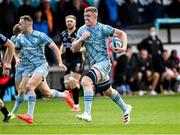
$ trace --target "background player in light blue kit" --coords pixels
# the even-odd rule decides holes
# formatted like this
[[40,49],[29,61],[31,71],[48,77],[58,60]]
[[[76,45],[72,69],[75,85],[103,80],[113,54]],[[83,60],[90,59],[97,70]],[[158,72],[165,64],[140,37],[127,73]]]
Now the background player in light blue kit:
[[74,48],[74,51],[78,51],[84,43],[86,50],[87,51],[90,64],[90,68],[89,70],[84,76],[81,81],[82,86],[84,91],[84,96],[85,112],[81,115],[76,115],[77,118],[88,122],[92,121],[91,113],[91,109],[93,97],[93,83],[95,86],[96,84],[98,89],[102,91],[108,96],[122,109],[124,118],[124,124],[128,124],[130,120],[130,114],[132,107],[132,106],[125,103],[118,92],[114,89],[111,86],[110,82],[109,73],[111,69],[111,64],[107,49],[107,44],[106,42],[108,37],[111,36],[117,37],[121,39],[123,43],[123,47],[122,48],[118,48],[112,51],[119,52],[121,52],[126,51],[127,45],[127,35],[122,31],[118,29],[116,29],[108,25],[105,25],[101,23],[97,22],[98,14],[98,10],[94,7],[87,7],[84,11],[84,17],[85,25],[84,25],[79,29],[77,34],[77,38],[72,44]]
[[[10,119],[14,119],[16,117],[16,113],[17,113],[20,106],[24,100],[24,95],[26,91],[25,84],[24,87],[23,87],[18,88],[22,80],[24,72],[25,72],[26,66],[23,53],[23,49],[22,48],[19,52],[16,48],[15,52],[16,50],[15,56],[14,54],[16,61],[16,69],[15,80],[16,88],[18,91],[18,95],[17,95],[15,104],[10,114],[9,113]],[[37,89],[44,95],[42,96],[49,97],[53,97],[64,98],[65,100],[71,108],[74,105],[72,100],[68,94],[69,94],[68,92],[64,93],[56,91],[56,90],[50,89],[45,80],[43,81],[42,81],[40,85],[37,86]],[[21,25],[17,24],[13,27],[13,34],[14,34],[11,38],[11,40],[15,43],[18,36],[21,32],[20,26]]]
[[[28,102],[28,110],[27,114],[24,115],[18,114],[18,118],[30,124],[33,122],[33,114],[35,106],[36,98],[36,96],[34,90],[38,87],[43,95],[45,95],[49,97],[63,97],[65,98],[69,97],[67,93],[61,93],[55,90],[49,88],[45,79],[48,73],[48,64],[46,60],[44,52],[44,48],[46,45],[53,50],[56,56],[59,67],[63,69],[64,70],[66,70],[66,65],[65,67],[62,63],[60,52],[58,48],[54,42],[45,34],[37,31],[34,31],[32,27],[33,23],[32,18],[29,16],[25,16],[27,15],[21,17],[19,22],[20,28],[22,32],[23,33],[19,34],[16,40],[16,49],[22,50],[21,53],[22,58],[23,56],[23,61],[25,66],[24,69],[23,76],[22,80],[18,89],[18,93],[19,91],[23,93],[25,88],[29,95]],[[18,106],[22,103],[17,99],[16,98],[17,101],[13,110],[18,109]]]

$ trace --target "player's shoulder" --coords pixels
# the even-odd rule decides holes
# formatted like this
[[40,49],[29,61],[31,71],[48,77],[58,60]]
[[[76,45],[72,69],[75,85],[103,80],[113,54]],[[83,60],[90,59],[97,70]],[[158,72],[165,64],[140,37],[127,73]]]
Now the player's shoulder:
[[0,34],[0,44],[5,44],[7,40],[7,38],[2,34]]
[[6,37],[2,34],[0,34],[0,37]]
[[0,38],[2,39],[6,39],[6,37],[2,34],[0,34]]
[[86,25],[82,25],[78,30],[79,31],[85,31],[87,29]]
[[98,22],[97,27],[101,28],[105,28],[111,26],[109,25]]
[[13,43],[16,41],[17,36],[13,35],[10,39]]
[[34,29],[33,33],[33,37],[35,37],[39,39],[40,40],[49,39],[50,37],[46,34],[44,32],[36,31]]
[[67,30],[65,30],[61,32],[61,36],[65,36],[67,34]]
[[86,31],[87,31],[87,27],[84,25],[80,27],[77,31],[77,35],[80,35]]
[[26,37],[25,36],[23,33],[22,33],[18,34],[18,36],[16,38],[16,40],[20,40]]
[[43,32],[42,32],[34,30],[33,33],[34,37],[35,36],[47,35]]

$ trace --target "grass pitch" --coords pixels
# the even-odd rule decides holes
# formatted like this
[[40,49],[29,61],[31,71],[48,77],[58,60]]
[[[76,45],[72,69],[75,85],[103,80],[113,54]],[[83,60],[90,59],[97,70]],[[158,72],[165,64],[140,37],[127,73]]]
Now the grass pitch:
[[[72,112],[65,102],[61,99],[41,100],[37,100],[36,107],[34,115],[34,121],[32,125],[29,125],[24,122],[17,119],[12,120],[8,123],[0,123],[0,134],[63,134],[180,134],[180,96],[178,93],[177,95],[157,96],[151,96],[137,97],[139,96],[131,97],[124,97],[125,101],[133,106],[133,108],[131,116],[132,120],[129,125],[123,125],[122,121],[122,115],[120,109],[107,97],[95,97],[93,101],[92,114],[93,121],[91,123],[87,123],[83,121],[80,121],[75,118],[75,115],[80,113]],[[26,101],[21,107],[19,112],[23,114],[26,113],[27,105]],[[7,102],[6,105],[9,109],[13,109],[14,101],[10,102]],[[81,98],[81,109],[84,110],[83,98]],[[0,119],[2,119],[2,115],[0,113]]]

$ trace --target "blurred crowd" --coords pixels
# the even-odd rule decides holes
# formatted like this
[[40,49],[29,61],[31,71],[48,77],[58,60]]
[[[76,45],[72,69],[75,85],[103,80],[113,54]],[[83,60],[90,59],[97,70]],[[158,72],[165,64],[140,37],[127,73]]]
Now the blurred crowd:
[[64,19],[66,15],[72,14],[77,17],[77,27],[79,28],[83,23],[83,10],[88,6],[92,5],[97,7],[99,11],[99,18],[100,22],[114,26],[119,27],[142,24],[153,23],[156,18],[163,18],[165,17],[176,18],[180,17],[180,0],[0,0],[0,32],[8,37],[12,37],[12,29],[19,19],[20,16],[25,15],[29,15],[33,18],[34,22],[34,29],[42,31],[51,36],[55,36],[58,31],[63,31],[65,28],[65,21]]
[[[84,8],[92,5],[97,7],[99,11],[99,18],[100,22],[111,25],[115,27],[124,28],[127,26],[147,24],[152,24],[155,19],[168,17],[173,18],[180,18],[180,0],[132,0],[21,0],[20,5],[18,0],[0,0],[0,32],[9,38],[12,36],[12,31],[13,27],[18,21],[20,16],[25,15],[30,15],[34,21],[33,25],[34,29],[45,33],[51,37],[59,45],[59,37],[61,32],[66,29],[65,24],[65,16],[71,14],[76,16],[77,20],[77,29],[84,24],[83,14]],[[116,89],[120,92],[127,95],[135,94],[142,95],[146,94],[157,95],[157,93],[172,93],[180,91],[180,70],[179,59],[177,55],[177,50],[172,50],[172,52],[165,50],[161,41],[157,35],[155,27],[150,27],[149,32],[146,39],[143,39],[142,42],[137,45],[138,53],[133,51],[131,46],[129,46],[126,53],[118,55],[112,54],[113,69],[112,74],[112,81]],[[49,50],[45,50],[49,53],[46,53],[48,62],[51,64],[55,63],[54,54]],[[37,4],[32,4],[36,2]]]
[[121,92],[126,95],[128,95],[137,94],[141,96],[145,94],[156,95],[159,93],[166,94],[173,94],[176,92],[180,92],[180,57],[178,57],[177,52],[175,49],[170,52],[164,48],[163,44],[162,44],[161,40],[156,33],[156,30],[154,26],[149,27],[149,35],[144,39],[137,45],[138,52],[135,53],[132,49],[132,47],[128,45],[127,51],[125,54],[121,54],[116,56],[113,59],[114,70],[113,71],[113,80],[115,88],[120,92]]

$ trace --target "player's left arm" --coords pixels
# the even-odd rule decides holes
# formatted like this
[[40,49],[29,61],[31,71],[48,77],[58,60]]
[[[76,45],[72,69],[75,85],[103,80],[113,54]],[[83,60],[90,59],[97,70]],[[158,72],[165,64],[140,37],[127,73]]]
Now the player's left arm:
[[53,42],[51,42],[49,46],[49,48],[53,50],[53,51],[56,56],[59,67],[63,69],[63,70],[67,70],[66,66],[62,63],[62,59],[60,50],[59,49],[55,43]]
[[127,47],[128,40],[127,39],[127,34],[123,31],[115,28],[113,35],[115,37],[117,37],[121,39],[122,41],[123,47],[122,48],[118,48],[118,50],[117,51],[121,53],[122,52],[126,51]]
[[7,39],[6,43],[3,45],[7,47],[4,57],[4,63],[5,69],[11,69],[11,64],[14,53],[15,48],[13,42],[8,39]]
[[64,44],[62,43],[59,48],[61,56],[65,51]]

